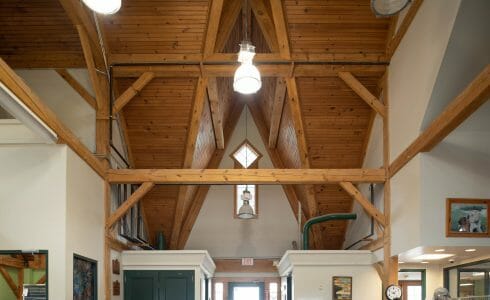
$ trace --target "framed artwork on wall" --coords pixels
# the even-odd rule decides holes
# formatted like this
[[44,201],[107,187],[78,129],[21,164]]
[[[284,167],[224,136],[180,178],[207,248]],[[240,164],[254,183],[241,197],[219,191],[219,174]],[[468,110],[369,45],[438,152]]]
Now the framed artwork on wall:
[[75,254],[74,253],[73,268],[73,300],[97,300],[97,261]]
[[446,237],[490,237],[488,215],[488,211],[490,204],[490,199],[472,199],[448,198],[446,201]]
[[332,299],[337,300],[352,300],[352,277],[340,276],[334,276],[332,279]]

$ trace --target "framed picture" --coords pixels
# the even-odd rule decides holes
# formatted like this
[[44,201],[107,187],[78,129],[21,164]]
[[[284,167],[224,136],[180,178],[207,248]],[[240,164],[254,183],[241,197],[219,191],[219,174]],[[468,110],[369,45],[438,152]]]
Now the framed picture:
[[338,276],[334,276],[332,279],[332,299],[337,300],[352,300],[352,277]]
[[97,299],[97,261],[78,255],[74,254],[73,269],[73,300],[93,300]]
[[446,237],[490,237],[488,215],[488,211],[490,204],[490,199],[466,199],[448,198],[446,204],[446,224],[447,222],[446,233]]

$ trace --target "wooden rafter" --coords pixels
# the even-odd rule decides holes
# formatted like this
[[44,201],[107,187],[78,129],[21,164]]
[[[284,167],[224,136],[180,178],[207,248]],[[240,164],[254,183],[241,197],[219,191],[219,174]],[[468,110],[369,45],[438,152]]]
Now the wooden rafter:
[[385,169],[111,169],[107,171],[107,180],[111,183],[131,183],[135,184],[143,182],[153,182],[156,184],[164,184],[199,185],[203,184],[220,185],[249,184],[269,184],[273,185],[284,184],[319,184],[344,182],[363,183],[361,182],[381,183],[386,180]]
[[272,12],[270,12],[268,8],[264,2],[264,0],[250,0],[250,4],[253,12],[257,21],[271,52],[278,52],[279,50],[278,43],[278,39],[276,34],[275,27],[272,17]]
[[208,81],[208,85],[207,89],[212,119],[214,133],[216,144],[217,149],[224,149],[225,145],[224,135],[223,130],[223,117],[220,108],[219,101],[220,103],[219,92],[217,83],[217,79],[215,77],[211,77]]
[[96,172],[103,178],[105,174],[104,166],[100,162],[82,142],[66,127],[62,123],[56,116],[56,114],[50,110],[38,96],[33,93],[33,92],[17,74],[0,58],[0,80],[12,93],[16,95],[21,102],[25,105],[41,120],[51,129],[57,134],[59,139],[65,143],[76,153]]
[[419,153],[430,151],[465,120],[484,103],[490,98],[490,65],[487,65],[479,75],[456,97],[434,121],[429,125],[425,131],[421,134],[393,161],[389,167],[390,177],[393,176],[415,156]]
[[215,44],[215,52],[219,52],[222,51],[225,45],[228,40],[236,22],[241,10],[241,6],[242,0],[226,0],[223,5],[221,17],[221,22],[219,27],[217,36]]
[[117,98],[112,109],[112,114],[114,115],[120,112],[126,104],[142,91],[142,89],[155,77],[155,73],[151,72],[145,72],[129,87]]
[[[199,78],[194,96],[194,102],[190,120],[184,157],[183,168],[188,169],[192,167],[192,165],[199,129],[201,122],[202,114],[204,107],[205,97],[208,80],[208,78]],[[179,191],[174,216],[174,221],[170,243],[170,249],[177,249],[179,238],[185,213],[186,202],[188,191],[188,187],[184,185],[179,187]]]
[[97,108],[97,104],[96,100],[78,81],[65,69],[57,69],[56,72],[75,90],[90,106],[96,110]]
[[123,252],[121,251],[131,250],[131,247],[128,245],[124,243],[109,235],[107,235],[106,238],[109,248],[110,248],[116,251]]
[[3,277],[10,288],[14,294],[15,295],[17,296],[18,288],[17,284],[14,281],[10,275],[4,267],[0,266],[0,273]]
[[205,57],[210,55],[214,52],[218,33],[221,16],[223,5],[224,0],[212,0],[211,6],[209,14],[208,21],[206,36],[204,44],[203,52]]
[[276,83],[275,93],[274,95],[272,107],[271,122],[268,141],[269,148],[276,148],[277,142],[283,110],[285,97],[286,97],[286,83],[285,79],[280,77],[281,78],[277,78]]
[[[260,135],[264,144],[267,142],[269,130],[262,114],[256,103],[249,103],[251,114],[258,129]],[[298,218],[298,204],[300,201],[293,186],[289,185],[282,185],[284,191],[296,219]],[[268,154],[271,159],[272,163],[275,168],[284,168],[284,164],[279,154],[277,149],[266,147]],[[306,217],[303,211],[301,213],[301,220],[297,220],[303,224],[306,222]]]
[[[179,239],[178,249],[183,249],[187,241],[207,195],[210,187],[209,185],[203,185],[198,187],[189,211],[184,221]],[[243,110],[244,104],[236,101],[228,117],[227,125],[225,126],[224,137],[225,144],[227,144],[235,128],[241,114]],[[216,149],[214,154],[208,164],[207,168],[211,169],[218,168],[221,161],[225,153],[225,149]]]
[[114,213],[112,213],[106,222],[106,228],[110,228],[120,219],[126,214],[129,209],[135,205],[156,185],[152,182],[145,182],[119,207],[117,209]]
[[339,76],[351,89],[379,114],[384,117],[386,114],[386,108],[377,97],[372,94],[368,89],[349,72],[339,72]]
[[385,218],[383,213],[381,212],[367,199],[362,194],[352,183],[348,182],[341,182],[339,185],[353,198],[363,207],[365,211],[379,223],[384,226],[386,226]]
[[391,58],[395,52],[402,40],[409,28],[424,0],[414,0],[411,5],[394,37],[389,41],[388,46],[388,58]]
[[278,44],[279,52],[282,58],[287,59],[291,59],[291,54],[288,34],[286,21],[284,11],[283,5],[281,0],[270,0],[271,8],[275,27],[276,35],[278,40]]
[[[156,77],[199,77],[203,75],[210,77],[233,77],[237,67],[236,58],[235,54],[231,55],[225,54],[221,61],[209,62],[201,66],[199,62],[186,63],[182,61],[176,64],[158,65],[113,66],[113,77],[137,77],[146,72],[154,72]],[[337,76],[339,72],[349,72],[368,76],[377,75],[384,73],[386,69],[386,65],[356,65],[348,64],[342,65],[320,64],[311,64],[298,62],[294,62],[294,66],[293,77],[328,77]],[[273,57],[270,59],[266,58],[262,61],[260,61],[260,54],[256,54],[259,58],[256,64],[263,77],[286,77],[290,76],[293,62],[277,58],[277,60]]]

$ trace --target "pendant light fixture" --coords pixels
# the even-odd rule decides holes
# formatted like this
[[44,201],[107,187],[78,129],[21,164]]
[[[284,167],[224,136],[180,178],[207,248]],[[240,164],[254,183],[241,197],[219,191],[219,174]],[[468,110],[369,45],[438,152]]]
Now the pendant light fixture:
[[[242,199],[243,203],[239,210],[238,215],[239,219],[250,219],[255,217],[254,209],[253,208],[250,204],[250,200],[252,200],[252,195],[250,191],[248,189],[248,185],[246,185],[241,196],[241,201]],[[246,107],[245,110],[245,136],[247,140],[248,134],[248,107]],[[245,154],[245,166],[248,166],[248,151],[246,151]]]
[[374,13],[378,16],[384,17],[388,16],[392,16],[398,13],[406,7],[412,1],[410,0],[371,0],[371,7]]
[[97,13],[104,14],[113,14],[117,12],[118,12],[121,7],[121,0],[82,0],[84,4]]
[[247,95],[256,93],[261,87],[262,83],[260,73],[255,65],[253,65],[253,59],[255,55],[255,48],[248,39],[248,28],[249,22],[247,17],[248,11],[248,0],[244,0],[244,4],[242,8],[242,13],[243,33],[244,39],[240,45],[240,50],[238,54],[238,60],[241,64],[235,72],[233,87],[236,92]]

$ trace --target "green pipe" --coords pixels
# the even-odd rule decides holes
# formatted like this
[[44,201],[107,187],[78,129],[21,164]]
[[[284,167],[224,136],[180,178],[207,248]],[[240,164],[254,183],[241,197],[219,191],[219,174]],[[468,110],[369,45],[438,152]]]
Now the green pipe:
[[357,218],[356,214],[339,213],[337,214],[329,214],[321,216],[318,216],[310,219],[304,224],[303,231],[303,250],[308,250],[309,246],[309,232],[311,228],[312,225],[333,220],[353,220]]

